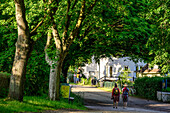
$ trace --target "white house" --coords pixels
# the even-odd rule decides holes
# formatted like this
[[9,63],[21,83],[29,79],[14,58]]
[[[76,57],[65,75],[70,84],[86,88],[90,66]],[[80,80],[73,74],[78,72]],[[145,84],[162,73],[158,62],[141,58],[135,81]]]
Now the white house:
[[94,59],[92,57],[92,63],[90,64],[86,64],[83,68],[82,66],[83,70],[83,74],[88,78],[91,76],[95,76],[96,78],[100,80],[101,79],[110,80],[114,81],[112,80],[117,80],[119,75],[120,75],[120,74],[125,68],[129,70],[130,70],[130,72],[129,76],[132,77],[131,81],[134,78],[136,78],[136,71],[138,71],[139,70],[147,64],[142,61],[141,63],[140,61],[136,63],[135,64],[132,60],[128,60],[130,59],[129,57],[117,58],[112,57],[111,59],[109,58],[104,58],[100,59],[100,63],[96,63]]

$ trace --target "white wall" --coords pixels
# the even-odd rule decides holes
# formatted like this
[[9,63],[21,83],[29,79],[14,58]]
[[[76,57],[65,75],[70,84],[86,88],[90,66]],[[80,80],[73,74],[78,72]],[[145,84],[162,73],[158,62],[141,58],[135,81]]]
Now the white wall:
[[[143,62],[140,62],[139,60],[139,62],[135,64],[133,61],[129,60],[129,57],[125,57],[121,58],[112,58],[112,60],[111,60],[108,58],[104,58],[100,59],[100,65],[95,63],[94,59],[92,57],[92,63],[90,64],[88,64],[84,67],[82,68],[85,69],[83,73],[87,76],[85,77],[89,77],[88,73],[90,72],[88,71],[93,71],[98,75],[94,75],[98,78],[99,78],[99,74],[100,76],[100,78],[105,76],[107,73],[109,78],[111,76],[110,73],[110,67],[112,67],[112,77],[116,77],[116,76],[118,77],[119,76],[121,71],[123,71],[124,67],[127,66],[128,66],[128,69],[130,69],[132,73],[128,75],[132,77],[134,77],[132,76],[136,77],[136,73],[133,71],[136,71],[136,67],[137,65],[139,69],[141,65],[143,67],[147,64]],[[99,73],[100,70],[100,74]]]

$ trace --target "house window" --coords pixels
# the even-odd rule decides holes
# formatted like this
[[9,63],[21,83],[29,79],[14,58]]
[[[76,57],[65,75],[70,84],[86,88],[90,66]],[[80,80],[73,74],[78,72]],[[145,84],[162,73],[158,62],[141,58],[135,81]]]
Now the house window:
[[112,67],[110,67],[110,77],[112,77]]
[[140,70],[142,70],[142,68],[144,67],[140,66]]
[[125,71],[128,71],[128,66],[125,66]]
[[121,66],[118,70],[119,73],[122,69]]
[[114,66],[114,73],[116,73],[116,68]]
[[140,70],[139,69],[137,65],[136,67],[136,71]]

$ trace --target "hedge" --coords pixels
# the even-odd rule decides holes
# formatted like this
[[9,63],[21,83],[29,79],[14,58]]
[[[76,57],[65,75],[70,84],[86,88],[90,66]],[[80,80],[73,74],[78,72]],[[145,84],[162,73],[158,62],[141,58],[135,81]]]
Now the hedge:
[[136,94],[139,96],[149,99],[156,100],[157,98],[157,91],[163,90],[162,89],[162,80],[166,78],[160,77],[143,77],[141,78],[137,78],[135,81],[134,87],[136,90]]
[[0,73],[0,98],[6,97],[8,95],[9,87],[10,78],[10,74],[6,73]]

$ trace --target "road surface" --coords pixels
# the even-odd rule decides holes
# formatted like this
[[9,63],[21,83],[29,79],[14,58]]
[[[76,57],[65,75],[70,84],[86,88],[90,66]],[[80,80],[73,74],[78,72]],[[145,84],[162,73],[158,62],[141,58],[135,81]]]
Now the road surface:
[[93,113],[113,113],[111,112],[118,113],[123,113],[128,112],[134,113],[138,112],[142,113],[170,113],[170,104],[156,101],[149,100],[136,98],[134,97],[129,97],[128,107],[125,109],[123,109],[123,105],[122,98],[120,98],[120,100],[119,104],[118,109],[113,108],[112,106],[113,106],[111,98],[111,93],[109,92],[104,91],[99,89],[95,87],[89,86],[85,86],[73,85],[72,88],[72,92],[77,94],[84,98],[85,104],[86,107],[89,108],[89,112],[96,111]]

